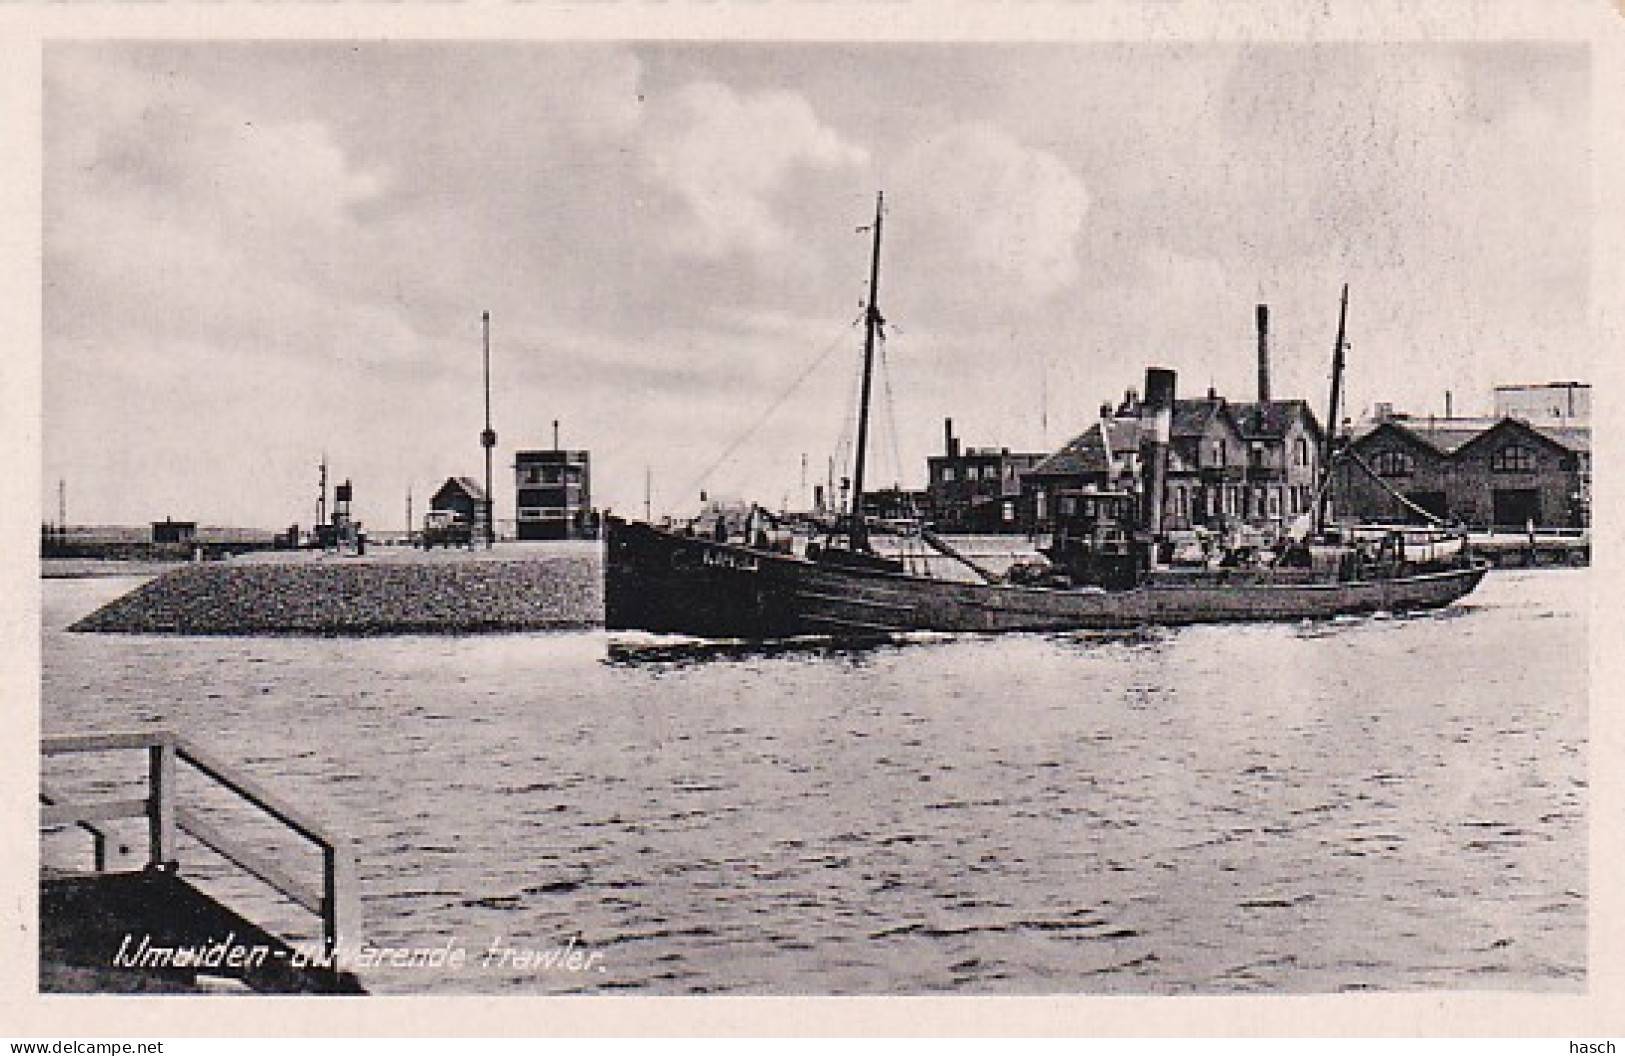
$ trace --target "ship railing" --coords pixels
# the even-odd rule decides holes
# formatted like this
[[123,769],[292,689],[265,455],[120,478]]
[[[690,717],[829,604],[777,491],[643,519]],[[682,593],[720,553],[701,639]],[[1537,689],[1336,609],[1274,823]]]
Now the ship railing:
[[[78,802],[40,782],[40,828],[75,827],[91,835],[95,872],[107,872],[110,833],[101,823],[143,817],[147,822],[147,869],[177,870],[177,835],[183,831],[241,870],[321,919],[324,956],[340,967],[348,952],[358,949],[362,925],[357,880],[358,858],[354,844],[252,779],[233,770],[206,751],[170,730],[49,736],[41,739],[41,757],[143,750],[148,754],[145,798]],[[311,844],[322,856],[322,874],[319,886],[297,875],[179,799],[178,769],[182,764]]]

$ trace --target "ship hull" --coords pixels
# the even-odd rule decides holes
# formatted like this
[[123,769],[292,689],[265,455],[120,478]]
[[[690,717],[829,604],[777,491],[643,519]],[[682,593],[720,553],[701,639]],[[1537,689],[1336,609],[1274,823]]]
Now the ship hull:
[[985,632],[1115,629],[1151,625],[1320,619],[1350,614],[1423,610],[1444,607],[1475,589],[1488,568],[1483,564],[1403,577],[1332,583],[1300,573],[1213,572],[1156,574],[1145,585],[1126,590],[1065,589],[949,581],[902,573],[827,566],[803,559],[669,532],[643,524],[609,519],[606,536],[605,595],[607,628],[735,639],[766,639],[813,635],[871,637],[918,631]]

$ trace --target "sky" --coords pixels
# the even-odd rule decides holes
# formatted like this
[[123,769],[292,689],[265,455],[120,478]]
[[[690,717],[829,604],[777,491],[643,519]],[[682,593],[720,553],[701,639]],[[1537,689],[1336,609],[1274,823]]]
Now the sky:
[[468,42],[47,43],[43,130],[43,509],[54,520],[61,480],[71,523],[138,523],[164,517],[269,529],[314,518],[320,460],[356,487],[355,514],[374,530],[398,530],[448,475],[482,475],[481,312],[490,311],[498,518],[511,517],[513,451],[562,444],[592,451],[595,505],[641,516],[649,483],[655,514],[691,511],[700,491],[792,506],[850,455],[875,195],[887,196],[879,305],[886,320],[868,482],[919,486],[948,416],[966,446],[1055,450],[1154,365],[1178,370],[1181,395],[1255,396],[1254,304],[1270,304],[1274,396],[1308,398],[1323,416],[1342,283],[1350,285],[1348,399],[1355,416],[1380,400],[1417,413],[1488,413],[1495,384],[1591,379],[1591,91],[1588,49],[1574,44],[583,44]]

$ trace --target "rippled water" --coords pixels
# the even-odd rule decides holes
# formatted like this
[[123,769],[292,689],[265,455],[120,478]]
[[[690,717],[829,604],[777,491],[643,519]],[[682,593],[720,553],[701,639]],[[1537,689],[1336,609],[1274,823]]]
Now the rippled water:
[[[1586,973],[1586,571],[1496,572],[1468,602],[1430,617],[1080,635],[932,638],[867,648],[616,648],[602,632],[375,639],[202,639],[69,635],[60,628],[130,585],[85,579],[45,582],[43,726],[48,733],[169,723],[360,840],[366,936],[375,945],[464,948],[461,968],[363,970],[375,992],[909,993],[962,992],[1145,994],[1446,989],[1582,990]],[[599,956],[585,973],[481,961],[492,942],[542,952],[571,940]]]

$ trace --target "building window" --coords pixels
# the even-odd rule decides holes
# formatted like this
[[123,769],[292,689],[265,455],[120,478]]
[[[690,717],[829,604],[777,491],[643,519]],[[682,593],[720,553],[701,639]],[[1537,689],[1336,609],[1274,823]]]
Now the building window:
[[1373,466],[1378,475],[1386,477],[1409,476],[1415,472],[1414,459],[1409,453],[1400,451],[1382,451],[1375,456]]
[[945,466],[942,470],[941,478],[943,483],[952,483],[955,479],[955,471],[953,467]]
[[1535,459],[1534,452],[1526,447],[1514,444],[1500,448],[1491,456],[1490,469],[1495,472],[1523,473],[1532,472],[1535,468]]
[[1294,452],[1295,465],[1302,467],[1309,465],[1309,445],[1307,439],[1299,436],[1295,441]]
[[1213,459],[1213,465],[1220,467],[1224,467],[1227,463],[1227,457],[1226,446],[1223,440],[1218,440],[1213,443],[1212,455]]

